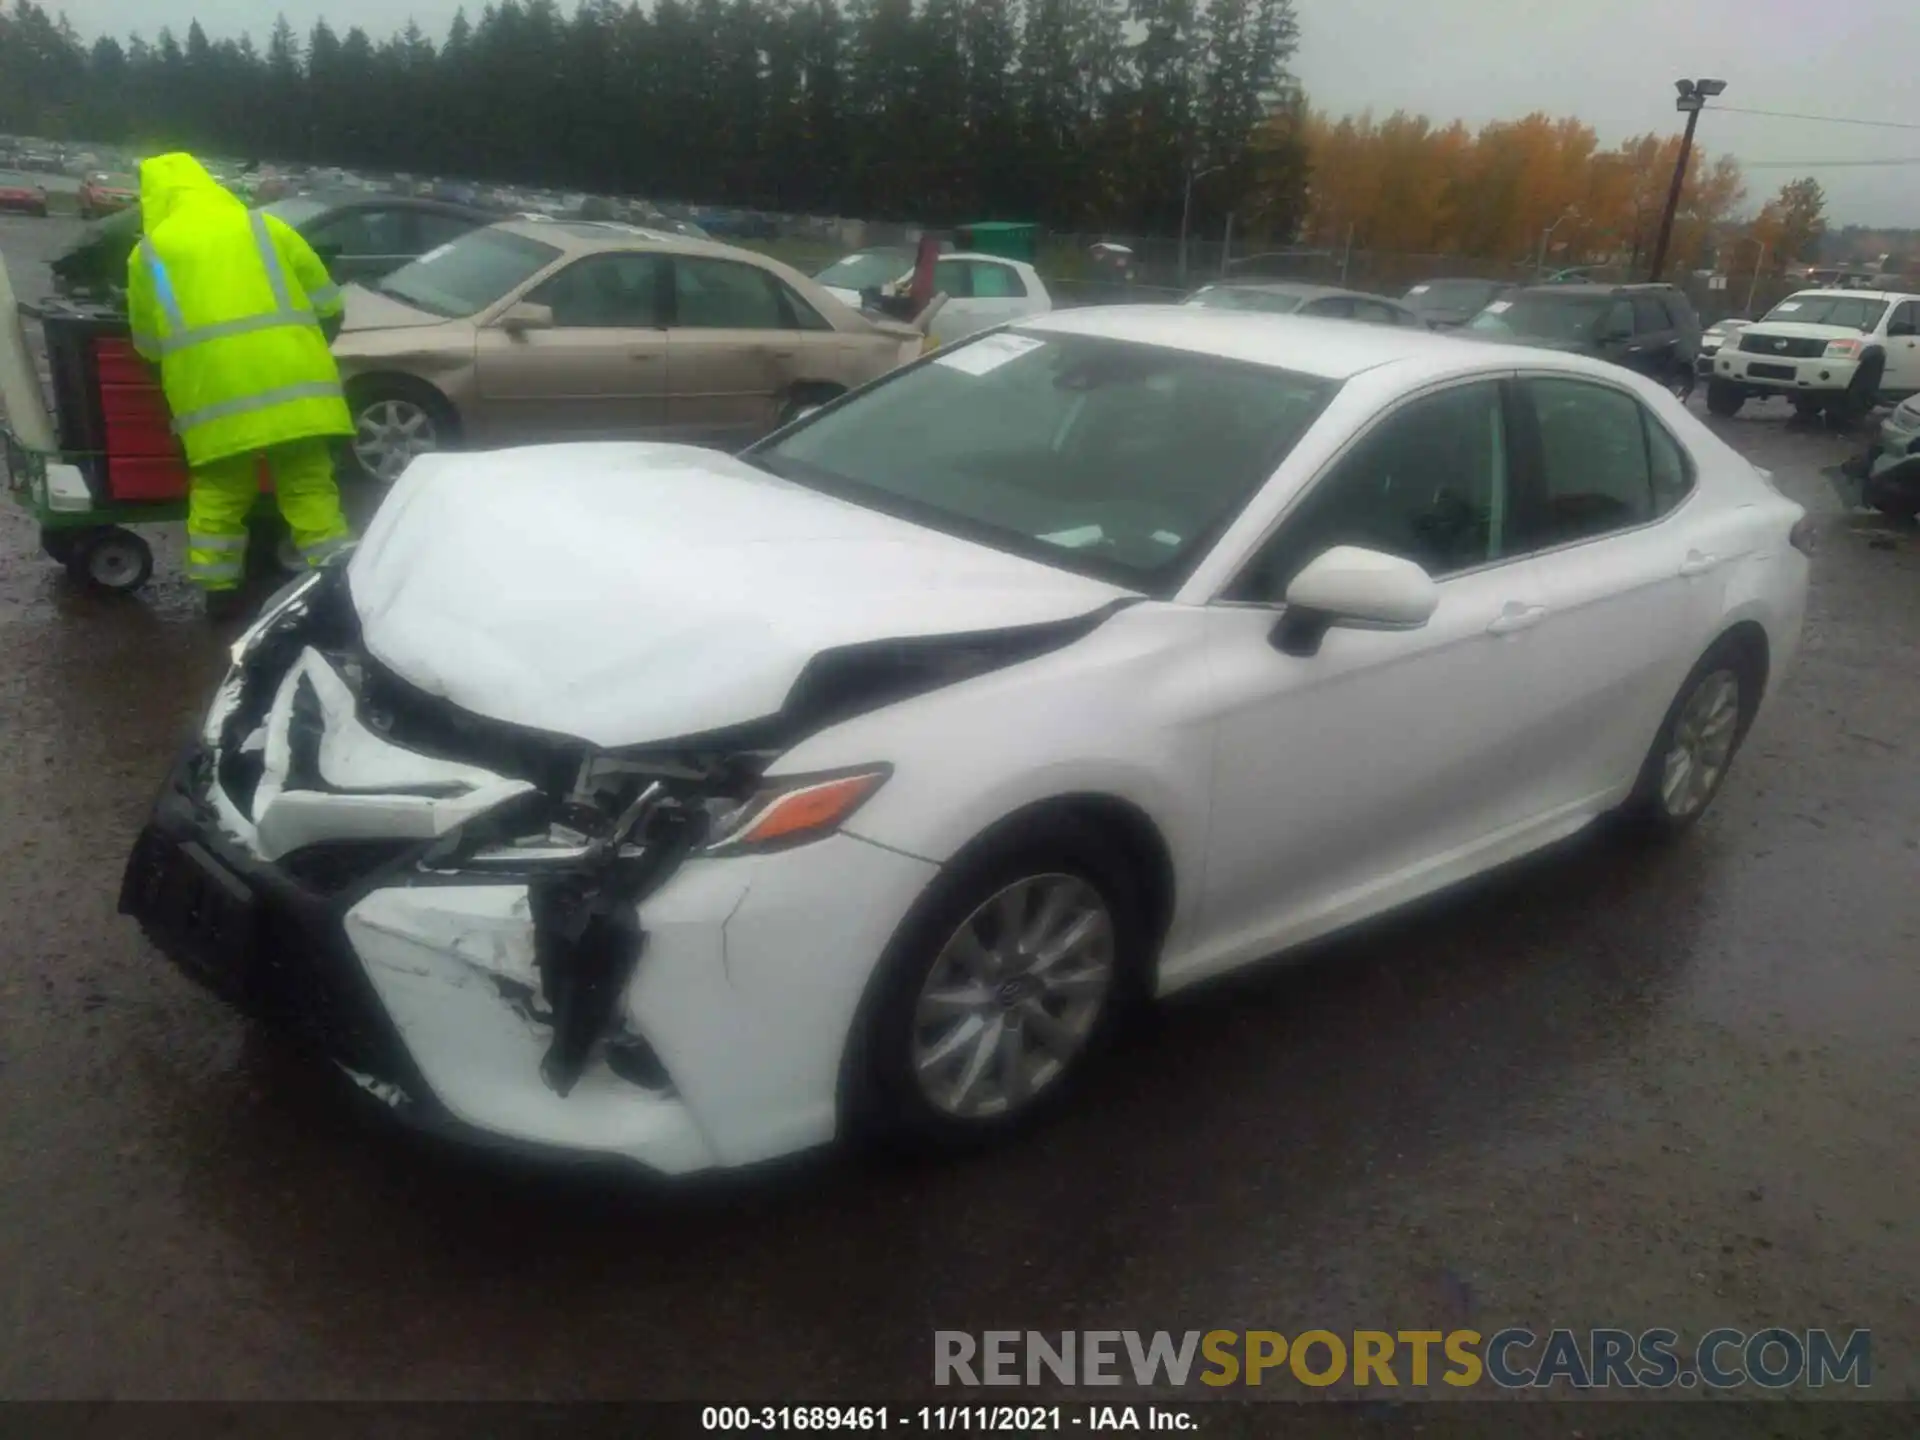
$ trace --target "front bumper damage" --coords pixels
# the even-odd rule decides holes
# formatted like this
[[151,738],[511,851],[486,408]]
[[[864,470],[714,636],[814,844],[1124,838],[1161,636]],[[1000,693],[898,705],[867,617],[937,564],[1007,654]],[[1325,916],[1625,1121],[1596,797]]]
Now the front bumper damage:
[[[201,734],[173,768],[129,860],[120,904],[179,967],[247,1013],[305,1040],[405,1121],[515,1146],[623,1156],[668,1174],[753,1161],[833,1137],[839,1064],[866,973],[934,867],[842,834],[782,854],[715,858],[700,853],[709,824],[756,779],[752,754],[607,754],[570,740],[509,729],[411,694],[359,648],[345,584],[325,578],[242,640]],[[823,913],[819,898],[830,889],[848,903]]]

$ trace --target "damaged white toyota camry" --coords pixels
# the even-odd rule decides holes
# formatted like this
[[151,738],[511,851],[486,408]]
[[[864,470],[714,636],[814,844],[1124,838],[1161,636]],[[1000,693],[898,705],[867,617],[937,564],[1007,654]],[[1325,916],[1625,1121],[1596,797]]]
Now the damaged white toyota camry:
[[802,420],[737,458],[668,445],[563,446],[422,458],[395,489],[351,559],[299,582],[240,640],[196,742],[176,765],[130,860],[121,903],[177,963],[243,1008],[302,1037],[404,1117],[495,1142],[616,1155],[668,1174],[751,1162],[859,1132],[963,1143],[1015,1126],[1063,1094],[1132,996],[1166,992],[1331,931],[1551,843],[1615,809],[1670,832],[1698,818],[1799,641],[1808,566],[1805,515],[1657,385],[1577,357],[1334,322],[1211,311],[1118,308],[1057,313],[950,348]]

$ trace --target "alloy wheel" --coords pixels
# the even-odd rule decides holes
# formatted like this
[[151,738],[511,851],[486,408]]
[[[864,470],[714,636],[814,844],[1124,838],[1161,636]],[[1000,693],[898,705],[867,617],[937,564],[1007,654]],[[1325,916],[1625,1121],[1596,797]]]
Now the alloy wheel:
[[1076,876],[1056,873],[1029,877],[1006,886],[975,909],[943,945],[922,986],[913,1014],[910,1061],[921,1094],[936,1111],[966,1121],[1018,1113],[1062,1077],[1084,1050],[1112,994],[1115,969],[1114,922],[1105,900],[1091,884]]
[[1732,670],[1718,669],[1702,677],[1687,698],[1676,719],[1668,751],[1664,759],[1660,787],[1661,804],[1668,816],[1679,821],[1700,812],[1712,797],[1726,771],[1738,733],[1740,714],[1739,679]]
[[366,473],[385,485],[396,482],[415,457],[439,449],[437,427],[431,413],[419,403],[402,397],[374,401],[361,410],[356,420],[353,453]]

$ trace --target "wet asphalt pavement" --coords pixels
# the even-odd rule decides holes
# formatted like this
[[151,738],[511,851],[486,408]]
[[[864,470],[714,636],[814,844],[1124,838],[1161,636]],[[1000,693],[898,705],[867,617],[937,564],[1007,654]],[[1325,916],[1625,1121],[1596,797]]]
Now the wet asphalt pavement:
[[[525,1173],[398,1136],[347,1104],[323,1075],[171,971],[114,910],[121,865],[171,751],[202,708],[224,658],[181,576],[177,535],[162,546],[155,584],[132,601],[85,595],[39,555],[29,523],[0,506],[0,1396],[18,1397],[910,1398],[928,1391],[934,1328],[1116,1329],[1628,1327],[1872,1327],[1876,1396],[1920,1396],[1920,540],[1878,534],[1824,474],[1859,442],[1792,428],[1769,406],[1720,427],[1827,523],[1798,673],[1754,730],[1712,815],[1680,846],[1654,855],[1599,835],[1386,926],[1176,1003],[1098,1075],[1063,1121],[1008,1150],[942,1166],[820,1159],[669,1192],[602,1174]],[[0,219],[0,247],[28,294],[61,223]]]

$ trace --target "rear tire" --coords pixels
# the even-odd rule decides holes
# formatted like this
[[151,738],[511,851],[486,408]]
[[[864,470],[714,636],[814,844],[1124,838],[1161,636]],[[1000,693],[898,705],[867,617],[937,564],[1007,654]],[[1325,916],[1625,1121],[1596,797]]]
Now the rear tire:
[[1151,959],[1147,923],[1138,898],[1141,890],[1123,858],[1098,832],[1068,817],[1042,817],[948,871],[923,895],[883,956],[849,1055],[847,1109],[854,1129],[866,1137],[916,1151],[953,1151],[989,1144],[1037,1121],[1062,1103],[1112,1036]]
[[1704,815],[1721,787],[1757,710],[1764,674],[1749,645],[1729,636],[1713,645],[1689,674],[1665,716],[1622,813],[1638,830],[1656,839],[1684,833]]
[[1745,391],[1729,382],[1715,379],[1708,384],[1707,405],[1710,412],[1723,418],[1730,418],[1738,413],[1744,404],[1747,397]]

